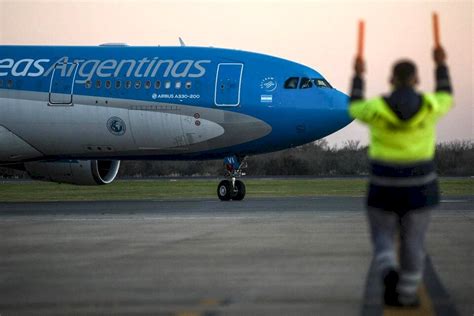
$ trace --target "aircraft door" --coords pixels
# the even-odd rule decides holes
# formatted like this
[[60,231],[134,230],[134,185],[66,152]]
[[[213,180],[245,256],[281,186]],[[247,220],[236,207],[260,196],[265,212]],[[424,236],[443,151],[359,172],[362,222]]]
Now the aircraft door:
[[49,94],[49,105],[72,105],[73,101],[74,83],[78,67],[78,63],[57,63],[53,71],[51,79]]
[[243,63],[220,63],[218,66],[217,71],[215,91],[215,97],[214,101],[216,106],[240,106],[240,95],[243,67]]

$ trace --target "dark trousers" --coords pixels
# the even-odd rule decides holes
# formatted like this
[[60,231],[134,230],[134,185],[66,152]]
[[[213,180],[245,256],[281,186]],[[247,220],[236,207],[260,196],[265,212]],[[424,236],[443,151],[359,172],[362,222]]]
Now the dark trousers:
[[[402,217],[395,212],[372,208],[368,208],[368,216],[375,263],[378,270],[382,273],[392,269],[400,270],[400,279],[397,288],[397,292],[402,296],[411,297],[416,294],[417,289],[422,279],[425,258],[424,243],[425,237],[431,216],[431,210],[423,209],[425,210],[408,211]],[[400,238],[400,260],[397,260],[396,239],[397,234]]]

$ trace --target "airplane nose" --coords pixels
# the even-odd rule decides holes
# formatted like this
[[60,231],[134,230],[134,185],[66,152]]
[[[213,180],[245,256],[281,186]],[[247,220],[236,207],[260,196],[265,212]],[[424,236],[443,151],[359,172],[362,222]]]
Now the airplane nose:
[[295,114],[296,131],[297,137],[299,142],[304,143],[327,136],[341,129],[353,121],[348,112],[349,101],[349,97],[345,94],[335,89],[329,88],[320,88],[315,89],[310,102],[301,102],[296,108]]
[[342,92],[334,89],[332,97],[330,109],[334,112],[333,118],[338,121],[338,122],[341,127],[348,125],[353,119],[349,115],[348,109],[350,101],[348,96]]
[[349,98],[347,95],[340,91],[336,89],[333,89],[332,98],[332,102],[331,107],[334,109],[345,109],[347,110],[349,103]]

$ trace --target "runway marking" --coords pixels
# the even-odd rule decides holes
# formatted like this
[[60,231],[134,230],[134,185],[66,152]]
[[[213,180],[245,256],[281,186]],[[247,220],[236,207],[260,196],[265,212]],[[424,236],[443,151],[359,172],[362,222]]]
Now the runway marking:
[[[126,221],[130,222],[176,220],[206,220],[227,221],[231,220],[260,219],[265,220],[270,218],[275,220],[275,214],[277,214],[279,219],[293,216],[299,212],[295,212],[288,216],[277,213],[270,213],[262,215],[252,213],[247,215],[234,215],[230,216],[226,213],[214,216],[186,215],[174,215],[148,216],[141,216],[140,214],[132,215],[128,214],[122,215],[107,214],[99,217],[86,217],[89,215],[85,215],[82,217],[74,217],[78,214],[72,215],[54,214],[26,216],[22,215],[12,215],[0,216],[0,222],[43,222],[48,221],[71,222],[105,221]],[[335,215],[327,215],[321,214],[320,218],[333,218]],[[340,217],[349,217],[358,216],[361,214],[353,214],[347,215],[345,214]],[[303,213],[305,215],[309,214]]]
[[226,300],[222,300],[210,298],[206,298],[199,301],[198,306],[194,309],[201,310],[204,308],[208,310],[200,311],[201,312],[195,311],[180,311],[176,313],[175,312],[175,316],[209,316],[213,315],[214,316],[218,314],[215,311],[209,310],[209,308],[222,306],[227,305],[229,304],[230,300],[224,299]]
[[455,316],[460,315],[456,308],[450,296],[447,292],[440,279],[438,275],[435,271],[430,257],[427,257],[425,265],[424,282],[426,285],[429,294],[431,298],[432,303],[437,315],[449,315]]
[[24,218],[20,216],[13,218],[0,218],[0,222],[14,222],[19,221],[23,222],[54,221],[74,222],[101,221],[136,221],[159,220],[231,220],[252,219],[261,218],[265,219],[267,217],[257,216],[240,216],[228,217],[223,215],[223,216],[214,217],[194,216],[165,216],[161,217],[121,218],[114,217],[82,218],[56,218],[52,217],[50,218],[46,217],[30,218]]

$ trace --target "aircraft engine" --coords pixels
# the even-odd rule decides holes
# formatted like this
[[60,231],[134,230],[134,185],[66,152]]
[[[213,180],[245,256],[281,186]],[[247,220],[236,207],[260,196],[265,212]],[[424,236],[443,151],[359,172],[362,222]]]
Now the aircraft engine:
[[33,179],[37,180],[61,183],[66,183],[78,185],[102,185],[111,183],[116,177],[118,173],[120,165],[120,160],[65,160],[63,161],[58,161],[46,162],[42,161],[36,162],[28,162],[24,164],[24,167],[27,172]]

